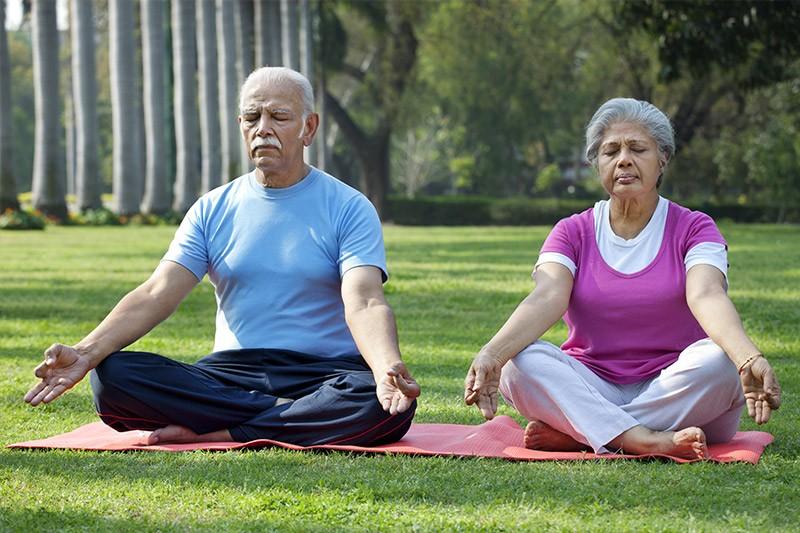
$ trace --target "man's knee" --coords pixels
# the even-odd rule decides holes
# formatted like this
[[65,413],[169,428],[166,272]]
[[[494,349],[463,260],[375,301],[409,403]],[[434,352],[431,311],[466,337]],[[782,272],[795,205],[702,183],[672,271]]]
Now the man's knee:
[[134,381],[143,368],[142,359],[150,355],[142,352],[120,352],[113,353],[105,358],[90,374],[90,383],[96,404],[103,402],[115,401],[120,395],[131,391]]
[[404,412],[393,415],[382,406],[377,396],[376,385],[370,372],[358,373],[348,376],[347,381],[353,388],[343,395],[342,401],[349,402],[352,410],[351,419],[351,435],[342,440],[342,444],[361,445],[375,445],[398,441],[407,432],[411,425],[417,406],[416,400],[412,401],[410,406]]

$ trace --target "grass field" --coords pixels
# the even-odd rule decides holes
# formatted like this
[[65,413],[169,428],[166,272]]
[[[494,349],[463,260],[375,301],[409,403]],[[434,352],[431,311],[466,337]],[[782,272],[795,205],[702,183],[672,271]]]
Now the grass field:
[[[285,530],[620,530],[715,531],[796,530],[800,525],[800,412],[796,393],[800,378],[800,227],[721,225],[730,245],[730,292],[751,335],[775,366],[784,389],[784,405],[766,428],[777,437],[758,465],[676,464],[658,462],[600,462],[513,463],[500,460],[361,456],[339,453],[313,454],[276,450],[224,453],[105,453],[12,451],[0,448],[0,530]],[[73,343],[92,328],[119,298],[151,272],[170,240],[174,227],[71,228],[49,227],[43,232],[0,232],[0,445],[48,436],[94,420],[88,384],[84,383],[55,403],[34,409],[21,402],[43,350],[54,341]],[[461,403],[463,377],[472,357],[531,288],[530,269],[547,228],[414,228],[389,226],[385,230],[391,278],[385,289],[398,317],[403,354],[424,390],[416,421],[478,424],[481,416]],[[134,346],[190,361],[211,350],[215,301],[211,285],[204,281],[171,318]],[[562,324],[545,337],[559,343],[567,332]],[[756,429],[752,421],[744,420],[742,429]]]

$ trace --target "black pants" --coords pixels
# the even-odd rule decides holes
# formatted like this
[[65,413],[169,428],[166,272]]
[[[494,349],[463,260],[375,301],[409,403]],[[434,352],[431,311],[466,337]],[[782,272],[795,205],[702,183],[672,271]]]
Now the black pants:
[[106,424],[119,431],[135,429],[153,430],[171,424],[183,425],[198,434],[227,429],[236,441],[243,442],[258,439],[269,439],[302,445],[330,444],[375,445],[397,441],[409,430],[417,403],[407,411],[393,416],[381,408],[375,393],[376,385],[371,371],[360,355],[332,359],[284,350],[244,349],[212,353],[194,364],[186,364],[147,352],[117,352],[106,358],[90,375],[96,409],[100,417]]

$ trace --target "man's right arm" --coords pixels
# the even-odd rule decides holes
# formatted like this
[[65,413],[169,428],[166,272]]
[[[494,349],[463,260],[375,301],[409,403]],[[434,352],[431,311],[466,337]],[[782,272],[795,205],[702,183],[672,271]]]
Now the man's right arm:
[[42,380],[25,395],[25,401],[33,405],[50,402],[77,383],[106,357],[136,341],[173,313],[180,303],[198,282],[194,274],[183,266],[171,261],[162,261],[147,280],[124,297],[92,332],[74,346],[55,344],[45,351],[45,361],[36,368],[35,375]]

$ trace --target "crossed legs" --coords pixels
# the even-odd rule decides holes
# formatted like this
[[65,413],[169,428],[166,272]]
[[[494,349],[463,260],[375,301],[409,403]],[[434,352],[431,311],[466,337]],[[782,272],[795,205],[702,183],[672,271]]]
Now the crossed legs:
[[665,453],[692,458],[705,456],[707,443],[730,441],[737,429],[744,400],[736,370],[723,351],[707,338],[695,343],[683,351],[676,362],[652,379],[628,385],[619,385],[605,381],[581,363],[565,354],[552,344],[540,341],[526,348],[504,367],[501,378],[500,391],[508,402],[530,421],[526,430],[526,445],[537,449],[570,450],[591,448],[600,453],[622,449],[634,453]]
[[383,410],[376,398],[374,380],[371,372],[360,356],[332,359],[282,350],[232,350],[214,353],[193,364],[186,364],[155,354],[140,352],[118,352],[108,357],[90,375],[97,413],[104,422],[118,431],[137,429],[160,431],[165,440],[181,440],[193,435],[207,436],[205,440],[216,440],[215,436],[224,435],[241,442],[259,439],[270,439],[302,445],[329,444],[349,444],[372,445],[400,440],[410,426],[415,407],[393,416]]

